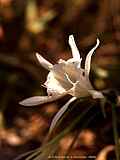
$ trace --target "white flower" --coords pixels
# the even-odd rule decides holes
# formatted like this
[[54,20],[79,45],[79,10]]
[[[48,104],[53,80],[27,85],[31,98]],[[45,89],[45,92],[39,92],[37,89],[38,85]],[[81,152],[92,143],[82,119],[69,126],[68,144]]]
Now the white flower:
[[53,65],[42,57],[42,56],[37,53],[36,54],[37,58],[41,65],[49,71],[47,78],[47,80],[44,85],[47,89],[48,96],[35,96],[24,100],[20,102],[21,105],[28,106],[43,104],[49,102],[51,102],[60,98],[68,94],[72,95],[73,96],[59,111],[55,116],[52,121],[50,129],[50,131],[55,127],[56,123],[67,109],[70,103],[71,103],[78,98],[92,96],[92,98],[104,98],[103,94],[101,92],[94,90],[94,89],[89,79],[90,67],[91,61],[91,57],[95,50],[98,46],[100,42],[99,43],[99,39],[97,39],[97,44],[91,50],[88,54],[85,61],[85,67],[81,69],[81,63],[82,59],[75,43],[73,35],[69,35],[69,44],[71,48],[73,58],[68,59],[67,61],[60,59],[57,64]]

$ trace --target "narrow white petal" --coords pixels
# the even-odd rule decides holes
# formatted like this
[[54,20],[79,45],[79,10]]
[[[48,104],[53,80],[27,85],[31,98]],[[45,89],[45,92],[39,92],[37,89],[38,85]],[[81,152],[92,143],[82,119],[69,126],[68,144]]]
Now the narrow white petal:
[[97,98],[101,99],[104,98],[103,94],[101,92],[94,90],[89,90],[88,92],[92,95],[93,99],[97,99]]
[[70,35],[69,38],[69,44],[71,48],[72,52],[72,55],[75,60],[79,60],[80,58],[80,54],[78,49],[75,43],[75,41],[73,35]]
[[40,55],[41,54],[36,53],[36,56],[39,62],[45,69],[50,70],[50,68],[52,68],[54,66]]
[[56,124],[61,117],[67,109],[70,104],[71,103],[76,100],[76,97],[72,97],[64,106],[60,109],[54,117],[51,123],[50,129],[49,132],[53,132],[52,131],[54,128]]
[[95,47],[92,48],[88,54],[85,61],[85,74],[86,76],[89,75],[91,62],[91,57],[94,52],[99,45],[100,43],[99,39],[97,39],[97,43],[96,43]]
[[26,106],[34,106],[46,103],[54,101],[64,96],[66,94],[60,94],[62,95],[50,96],[36,96],[28,98],[18,103],[21,105]]

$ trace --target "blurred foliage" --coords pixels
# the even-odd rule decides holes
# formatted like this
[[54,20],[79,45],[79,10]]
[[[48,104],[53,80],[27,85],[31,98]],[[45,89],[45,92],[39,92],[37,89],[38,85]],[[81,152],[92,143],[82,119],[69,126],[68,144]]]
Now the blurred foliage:
[[[65,0],[67,1],[59,0],[4,0],[0,0],[0,92],[0,146],[0,159],[7,160],[12,159],[19,154],[38,147],[43,143],[43,140],[47,134],[51,119],[58,110],[58,108],[64,104],[67,99],[67,97],[57,102],[36,107],[25,107],[19,106],[18,102],[27,97],[34,95],[46,95],[46,90],[41,85],[45,81],[47,73],[38,63],[35,57],[35,52],[38,52],[53,63],[55,63],[59,58],[66,59],[71,56],[68,46],[68,35],[74,34],[82,56],[84,58],[95,42],[97,36],[100,38],[101,44],[92,60],[91,80],[93,84],[97,89],[102,90],[112,88],[119,94],[120,92],[120,14],[120,4],[119,0]],[[96,105],[92,112],[98,111],[100,115],[93,120],[88,127],[81,131],[71,153],[84,155],[89,154],[96,155],[107,146],[114,144],[112,133],[111,116],[111,110],[108,104],[106,107],[107,119],[103,118],[100,108],[98,109],[99,104]],[[60,145],[60,152],[62,155],[64,151],[67,150],[75,134],[74,132],[61,140]],[[75,113],[85,112],[85,107],[90,106],[87,104],[80,104],[79,110],[76,109]],[[68,114],[68,122],[74,119],[74,115],[69,117]],[[120,111],[119,106],[116,110],[119,118]],[[83,125],[89,116],[82,119]],[[109,157],[113,157],[114,153],[110,153]],[[80,128],[81,124],[80,124],[75,128]],[[54,137],[58,132],[56,130]],[[118,118],[118,122],[120,125],[120,121]],[[90,139],[85,136],[90,136]]]

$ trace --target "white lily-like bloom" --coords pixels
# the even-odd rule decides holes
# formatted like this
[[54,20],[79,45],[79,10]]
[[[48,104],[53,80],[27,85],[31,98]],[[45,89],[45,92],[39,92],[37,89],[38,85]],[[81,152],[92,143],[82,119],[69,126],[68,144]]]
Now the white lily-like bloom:
[[91,84],[89,77],[91,61],[91,57],[94,52],[99,45],[99,39],[97,39],[97,43],[96,44],[90,51],[87,55],[85,62],[85,67],[81,69],[81,63],[82,59],[75,43],[73,35],[69,35],[69,44],[71,48],[73,58],[68,59],[67,61],[60,59],[57,64],[54,65],[49,62],[43,58],[40,54],[36,53],[36,56],[39,62],[45,69],[49,70],[49,71],[46,82],[44,84],[47,89],[48,96],[36,96],[29,98],[26,99],[20,102],[20,104],[26,106],[30,106],[42,104],[54,101],[68,94],[73,96],[58,112],[53,119],[51,124],[50,131],[55,127],[56,123],[67,109],[70,104],[78,98],[92,96],[92,98],[104,98],[103,94],[100,92],[95,90]]

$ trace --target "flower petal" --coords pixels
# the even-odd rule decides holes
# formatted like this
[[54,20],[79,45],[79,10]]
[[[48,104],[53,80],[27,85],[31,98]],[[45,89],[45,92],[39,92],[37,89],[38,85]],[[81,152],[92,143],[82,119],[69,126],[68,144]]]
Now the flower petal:
[[71,103],[77,99],[76,97],[72,97],[64,106],[60,109],[54,117],[51,123],[51,125],[49,131],[49,132],[53,132],[52,131],[54,128],[56,124],[61,117],[67,109],[70,104]]
[[21,105],[26,106],[34,106],[46,103],[54,101],[66,95],[64,94],[58,94],[60,95],[52,96],[36,96],[28,98],[18,103]]
[[91,85],[89,86],[88,87],[85,80],[82,84],[81,81],[77,81],[74,85],[73,88],[72,87],[69,91],[69,94],[78,98],[85,97],[86,97],[90,96],[90,92],[89,94],[88,89],[93,89]]
[[96,43],[95,47],[92,48],[88,54],[85,61],[85,75],[88,76],[90,71],[91,57],[94,52],[99,45],[100,43],[99,39],[97,39],[97,43]]
[[71,48],[73,57],[75,60],[79,60],[80,58],[80,54],[78,49],[75,43],[75,41],[73,35],[70,35],[69,38],[69,44]]
[[81,64],[82,58],[78,59],[79,60],[72,58],[71,58],[67,60],[66,63],[70,63],[74,65],[77,69],[81,69]]
[[100,99],[105,97],[103,95],[100,91],[92,90],[87,91],[92,95],[93,99],[95,99],[99,98]]
[[49,70],[54,66],[40,55],[41,54],[36,53],[36,56],[38,60],[41,65],[42,66],[46,69]]
[[[74,82],[75,83],[76,81],[79,81],[81,76],[82,76],[82,68],[79,68],[77,67],[78,64],[75,63],[72,63],[67,61],[65,66],[64,66],[65,73],[68,75],[69,78],[72,80],[72,82]],[[79,64],[80,64],[80,63]]]
[[54,76],[54,79],[58,81],[59,83],[60,86],[61,84],[62,88],[65,88],[63,89],[68,90],[72,87],[71,82],[70,84],[65,74],[66,73],[65,70],[65,65],[67,64],[62,63],[54,65],[52,70],[51,71],[51,76],[50,76],[52,80]]
[[62,78],[57,80],[57,79],[54,74],[53,71],[50,71],[47,78],[47,81],[44,83],[47,88],[47,90],[48,96],[53,95],[53,96],[58,94],[62,94],[66,92],[70,87],[69,88],[68,82],[64,82],[64,80],[65,79],[61,80]]

